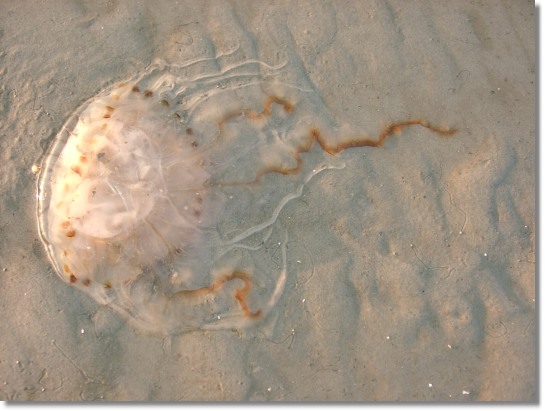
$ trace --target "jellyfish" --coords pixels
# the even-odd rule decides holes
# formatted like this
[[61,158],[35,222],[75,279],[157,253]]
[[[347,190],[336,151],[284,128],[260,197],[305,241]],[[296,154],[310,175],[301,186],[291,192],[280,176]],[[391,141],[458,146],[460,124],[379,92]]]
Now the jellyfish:
[[56,137],[42,163],[38,185],[38,217],[40,233],[50,260],[60,278],[123,315],[136,327],[146,332],[170,335],[198,329],[241,328],[254,324],[269,314],[279,301],[289,276],[287,260],[289,232],[279,217],[287,204],[302,195],[304,189],[317,174],[344,166],[336,155],[349,147],[380,147],[388,137],[410,126],[425,127],[440,136],[451,136],[456,130],[434,126],[421,119],[412,119],[388,125],[377,137],[345,133],[328,114],[315,91],[306,84],[293,84],[285,80],[290,69],[288,62],[272,65],[256,59],[248,59],[232,64],[223,64],[221,55],[195,59],[176,66],[157,59],[139,76],[108,87],[86,102],[70,117]]

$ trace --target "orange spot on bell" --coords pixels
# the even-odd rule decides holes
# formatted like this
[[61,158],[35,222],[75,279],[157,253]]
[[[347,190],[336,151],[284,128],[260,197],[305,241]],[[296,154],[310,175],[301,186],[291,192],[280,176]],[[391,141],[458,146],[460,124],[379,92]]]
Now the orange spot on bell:
[[71,168],[72,171],[80,176],[82,175],[82,171],[80,166],[76,165],[71,166]]

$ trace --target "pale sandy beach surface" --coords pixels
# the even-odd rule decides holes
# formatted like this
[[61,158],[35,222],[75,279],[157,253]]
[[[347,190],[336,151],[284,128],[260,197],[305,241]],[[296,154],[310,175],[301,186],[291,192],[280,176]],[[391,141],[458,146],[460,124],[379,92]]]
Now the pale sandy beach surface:
[[[4,1],[0,7],[0,286],[0,399],[13,401],[90,400],[152,400],[417,401],[536,401],[536,370],[535,207],[535,7],[533,2],[437,1],[228,1]],[[321,172],[305,186],[301,196],[285,206],[276,221],[288,234],[286,288],[270,315],[254,327],[242,330],[196,331],[162,338],[141,332],[116,313],[61,280],[53,270],[39,236],[36,214],[36,176],[32,172],[71,113],[106,86],[135,76],[157,58],[177,65],[208,52],[225,53],[232,49],[273,65],[288,56],[300,88],[310,87],[317,98],[315,118],[330,116],[343,130],[375,136],[390,123],[416,117],[460,131],[449,139],[418,126],[406,128],[380,148],[350,148],[330,160],[345,167]],[[274,190],[303,177],[274,175],[260,186]],[[318,162],[319,153],[310,153],[302,158],[310,166]]]

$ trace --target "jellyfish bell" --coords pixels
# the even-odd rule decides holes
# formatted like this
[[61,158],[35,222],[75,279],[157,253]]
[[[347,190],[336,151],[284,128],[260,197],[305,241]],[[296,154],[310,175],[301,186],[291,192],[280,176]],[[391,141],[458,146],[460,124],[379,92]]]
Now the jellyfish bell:
[[[257,60],[248,60],[216,70],[209,70],[211,58],[201,58],[177,66],[158,61],[136,78],[109,87],[82,105],[68,120],[55,139],[42,163],[38,185],[38,217],[41,237],[57,273],[62,279],[119,312],[139,329],[152,333],[171,334],[197,329],[246,327],[267,316],[282,295],[288,274],[287,247],[289,236],[279,217],[285,206],[298,196],[316,175],[327,169],[342,168],[344,164],[333,155],[349,147],[380,146],[387,137],[407,126],[420,125],[442,135],[450,135],[453,131],[432,126],[421,120],[400,122],[385,129],[377,139],[360,136],[335,140],[335,127],[316,94],[306,84],[295,85],[282,82],[280,74],[287,69],[286,64],[272,66]],[[187,68],[202,73],[197,77],[187,76]],[[310,150],[315,154],[311,161],[302,157]]]
[[[295,194],[283,189],[278,205],[258,189],[260,174],[271,165],[264,160],[268,155],[282,160],[280,136],[271,134],[273,109],[266,101],[261,72],[255,68],[265,63],[249,61],[220,72],[207,72],[195,79],[179,76],[184,67],[155,63],[137,78],[109,87],[82,105],[70,118],[57,136],[43,162],[38,187],[38,215],[41,236],[56,271],[63,280],[83,290],[99,302],[111,306],[145,331],[170,334],[200,328],[243,327],[267,315],[282,293],[287,274],[286,251],[287,237],[275,223],[282,208]],[[261,203],[273,204],[270,215],[264,217],[257,206]],[[280,248],[280,260],[270,258],[272,247]],[[207,59],[187,63],[196,66]],[[253,226],[245,225],[242,220],[255,222]],[[265,66],[270,72],[281,69]]]

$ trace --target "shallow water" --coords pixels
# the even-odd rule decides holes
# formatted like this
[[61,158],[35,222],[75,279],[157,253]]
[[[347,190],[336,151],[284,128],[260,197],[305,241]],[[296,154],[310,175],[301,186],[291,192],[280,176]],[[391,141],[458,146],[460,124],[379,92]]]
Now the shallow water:
[[[317,8],[310,2],[288,6],[278,1],[265,5],[210,3],[202,5],[163,3],[149,8],[128,3],[57,3],[40,13],[13,3],[2,18],[3,78],[1,113],[2,175],[1,229],[2,289],[4,348],[0,371],[4,399],[126,399],[421,400],[529,400],[535,397],[534,344],[534,218],[533,7],[518,14],[498,6],[487,11],[486,20],[470,2],[408,9],[403,2],[351,5],[332,2]],[[304,167],[298,174],[267,173],[257,186],[249,184],[236,192],[252,204],[259,198],[273,199],[249,214],[233,206],[220,229],[235,236],[274,217],[274,233],[256,261],[280,272],[285,265],[286,285],[268,316],[249,328],[218,331],[196,331],[163,339],[141,333],[115,313],[62,281],[55,273],[40,242],[36,218],[36,187],[31,165],[38,163],[72,111],[105,87],[138,75],[156,58],[175,64],[225,54],[225,65],[254,59],[279,68],[288,60],[290,69],[281,73],[282,84],[296,85],[298,94],[312,97],[302,112],[328,129],[342,130],[332,136],[379,135],[386,125],[415,117],[461,130],[453,139],[443,139],[423,127],[407,127],[380,148],[350,148],[332,157],[318,148],[300,155]],[[236,149],[226,151],[226,166],[244,164],[247,168],[233,167],[230,181],[254,181],[265,158],[252,151],[238,158]],[[211,69],[196,65],[183,71],[186,78],[199,78]],[[325,164],[331,167],[308,179],[314,167]],[[33,23],[26,28],[16,23],[23,16]],[[504,35],[500,27],[511,27],[513,35]],[[283,204],[290,192],[299,195]]]

